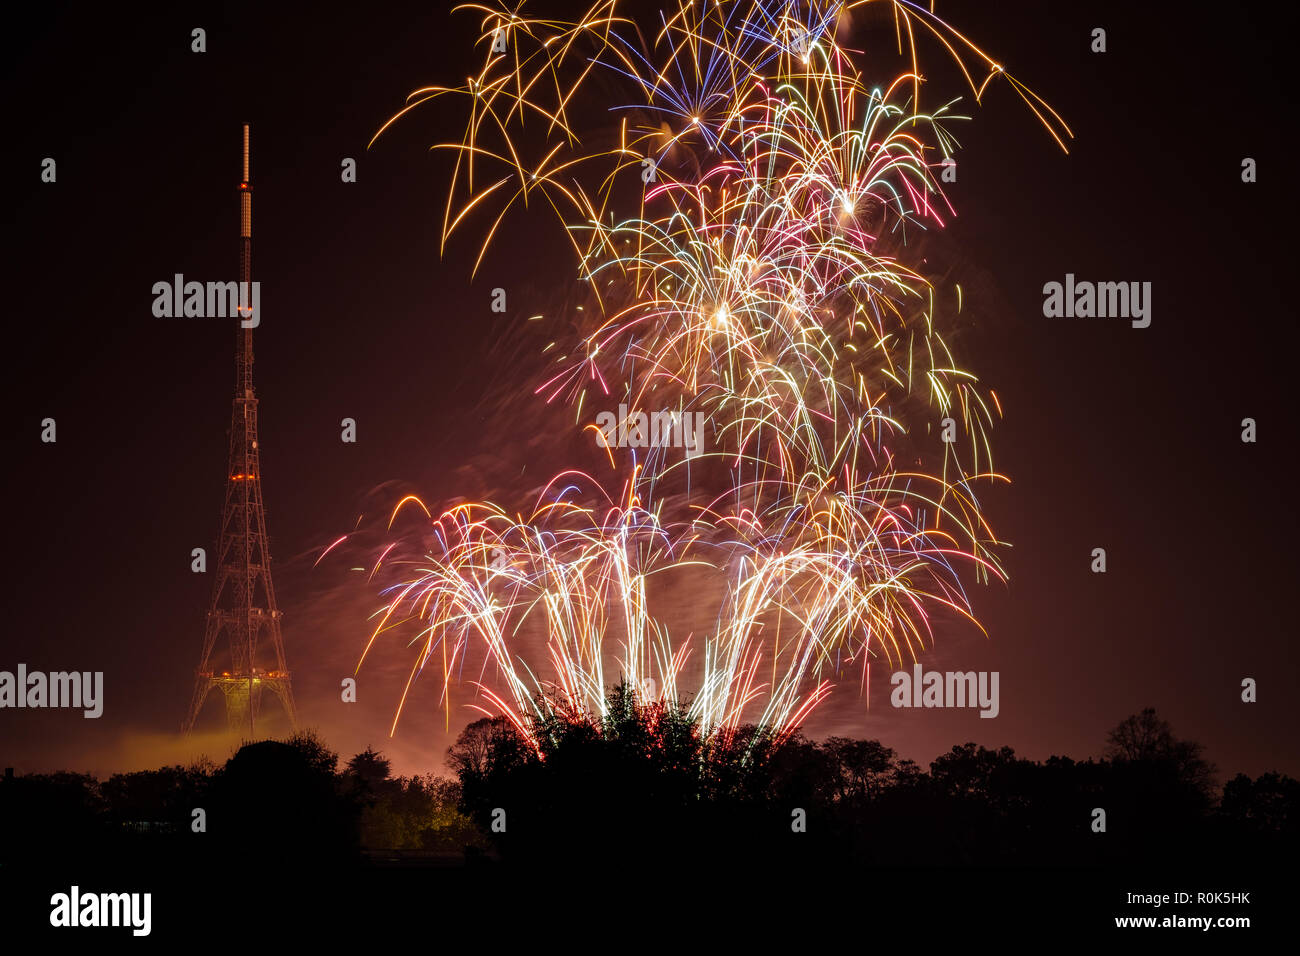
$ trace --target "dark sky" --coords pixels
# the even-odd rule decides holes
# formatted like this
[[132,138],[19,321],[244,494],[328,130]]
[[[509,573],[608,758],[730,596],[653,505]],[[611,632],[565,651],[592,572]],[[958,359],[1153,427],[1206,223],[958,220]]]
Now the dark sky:
[[[153,12],[46,4],[10,24],[5,41],[9,263],[5,612],[0,668],[105,671],[105,715],[95,722],[70,712],[0,711],[0,759],[22,772],[59,768],[105,772],[230,753],[219,736],[180,741],[212,578],[189,571],[191,548],[211,548],[221,510],[234,345],[226,322],[154,318],[151,285],[174,275],[234,277],[240,123],[253,125],[254,261],[266,318],[256,334],[264,484],[286,644],[302,718],[346,756],[371,744],[393,754],[401,771],[437,770],[447,743],[474,714],[458,703],[446,728],[433,681],[418,688],[394,740],[387,735],[410,652],[382,645],[363,671],[358,704],[342,704],[337,686],[355,667],[379,595],[342,561],[311,568],[322,547],[412,490],[434,504],[464,492],[518,436],[494,409],[528,389],[502,352],[508,325],[555,304],[555,279],[573,270],[551,225],[519,217],[472,281],[473,236],[438,251],[447,165],[424,148],[456,134],[462,118],[438,108],[415,114],[367,151],[367,141],[414,87],[462,78],[472,69],[472,21],[426,5],[304,6],[273,12],[258,4],[175,5]],[[948,192],[958,212],[945,245],[977,301],[978,334],[962,339],[965,362],[996,390],[1006,413],[994,434],[996,465],[1013,483],[986,496],[992,525],[1006,542],[1009,585],[975,588],[974,607],[990,633],[942,632],[926,666],[1001,672],[1001,716],[982,721],[974,711],[891,711],[885,667],[874,670],[870,711],[849,678],[806,730],[878,738],[923,763],[962,740],[1013,747],[1027,757],[1099,755],[1110,726],[1150,705],[1229,773],[1300,772],[1294,616],[1296,517],[1291,495],[1294,373],[1292,106],[1281,74],[1282,34],[1268,21],[1214,6],[941,3],[939,11],[1054,105],[1076,134],[1064,156],[1004,84],[960,128],[959,180]],[[1153,324],[1043,318],[1041,286],[1070,272],[1081,278],[1153,282]],[[507,316],[488,311],[489,290],[502,285],[516,297]],[[1240,702],[1242,677],[1259,680],[1259,703]],[[339,442],[342,417],[357,419],[359,443]],[[1109,573],[1089,572],[1092,548],[1107,549]],[[1089,32],[1107,28],[1109,52],[1090,53]],[[1242,444],[1239,422],[1257,418],[1259,443]],[[342,158],[358,159],[358,183],[340,183]],[[1240,182],[1244,156],[1259,161],[1259,183]],[[189,52],[193,27],[206,28],[208,53]],[[56,158],[58,183],[40,183],[40,161]],[[41,444],[40,421],[57,419],[58,443]]]

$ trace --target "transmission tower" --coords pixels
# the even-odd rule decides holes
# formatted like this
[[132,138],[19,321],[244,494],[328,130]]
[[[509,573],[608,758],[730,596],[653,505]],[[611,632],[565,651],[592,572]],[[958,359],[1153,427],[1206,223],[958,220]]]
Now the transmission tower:
[[[263,499],[257,422],[258,404],[253,385],[253,329],[239,322],[236,334],[236,379],[231,422],[225,500],[211,603],[207,616],[202,653],[191,704],[183,729],[190,733],[208,695],[216,688],[223,692],[230,729],[253,736],[263,694],[269,690],[280,700],[292,726],[296,726],[296,715],[281,634],[281,615],[274,595]],[[251,189],[249,173],[249,126],[243,125],[242,177],[238,191],[240,199],[240,316],[243,320],[245,307],[251,312]],[[219,663],[213,656],[222,632],[228,637],[229,661]]]

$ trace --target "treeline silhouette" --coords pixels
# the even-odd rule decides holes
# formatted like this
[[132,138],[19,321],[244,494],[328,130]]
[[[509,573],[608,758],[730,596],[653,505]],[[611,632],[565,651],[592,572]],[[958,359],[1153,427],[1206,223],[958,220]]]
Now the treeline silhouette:
[[732,864],[1081,866],[1159,862],[1278,864],[1296,850],[1300,782],[1276,773],[1233,777],[1220,789],[1199,744],[1184,741],[1151,708],[1125,719],[1110,733],[1103,758],[1082,761],[1055,756],[1039,763],[971,743],[955,746],[924,769],[876,740],[777,738],[754,726],[705,736],[681,704],[641,703],[625,684],[611,690],[602,717],[550,702],[549,714],[532,726],[537,750],[504,718],[484,718],[467,726],[447,755],[456,777],[393,777],[387,759],[370,749],[339,767],[339,757],[312,733],[245,744],[228,761],[112,775],[105,781],[74,773],[7,775],[0,787],[0,866],[60,857],[219,859],[267,850],[304,864],[358,862],[368,848],[540,865],[612,858],[634,865],[668,865],[711,858]]
[[1080,762],[1064,756],[1037,762],[1019,758],[1009,746],[993,750],[971,743],[955,746],[924,769],[878,741],[831,737],[816,743],[798,735],[780,741],[752,726],[705,739],[680,705],[638,703],[628,687],[619,685],[609,695],[606,715],[599,718],[558,705],[534,727],[541,753],[534,751],[507,720],[485,718],[468,726],[448,755],[462,785],[461,805],[506,859],[543,860],[598,855],[613,846],[645,861],[704,854],[767,865],[775,861],[881,865],[1085,865],[1191,861],[1278,862],[1295,849],[1300,783],[1274,772],[1252,779],[1239,774],[1217,793],[1214,767],[1205,760],[1200,745],[1179,739],[1151,708],[1126,719],[1110,733],[1105,758]]
[[393,778],[388,761],[371,749],[356,755],[340,770],[338,756],[313,732],[301,732],[283,741],[269,740],[246,743],[221,767],[204,758],[192,765],[116,774],[101,782],[90,775],[65,772],[6,777],[0,785],[0,865],[46,861],[63,855],[86,859],[183,858],[210,856],[214,862],[228,862],[245,852],[261,860],[268,855],[308,865],[355,862],[365,847],[406,848],[459,853],[486,843],[459,809],[460,787],[456,780],[431,775]]

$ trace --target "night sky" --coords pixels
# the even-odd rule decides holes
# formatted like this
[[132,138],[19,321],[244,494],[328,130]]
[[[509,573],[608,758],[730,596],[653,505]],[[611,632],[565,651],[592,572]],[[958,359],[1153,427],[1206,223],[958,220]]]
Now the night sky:
[[[343,554],[312,565],[330,541],[380,518],[408,491],[433,504],[491,492],[525,508],[527,492],[561,466],[572,436],[541,432],[527,373],[545,342],[519,328],[528,315],[559,309],[572,264],[552,219],[539,213],[514,217],[471,282],[476,233],[438,249],[448,163],[426,147],[460,135],[459,110],[419,110],[367,149],[371,136],[417,86],[461,80],[476,67],[474,19],[426,5],[291,9],[216,3],[146,12],[51,4],[28,10],[5,33],[9,231],[5,610],[0,669],[104,671],[105,711],[98,721],[70,711],[3,711],[1,758],[20,773],[66,768],[102,774],[230,753],[230,742],[213,733],[182,740],[212,578],[190,572],[191,548],[212,549],[221,512],[234,361],[229,322],[153,317],[151,286],[174,276],[233,279],[237,263],[239,126],[251,123],[255,278],[262,283],[263,322],[255,333],[264,487],[286,647],[301,718],[346,757],[373,744],[403,772],[442,771],[442,752],[474,714],[461,692],[446,727],[434,678],[418,684],[394,738],[387,736],[412,653],[395,641],[377,647],[361,672],[357,704],[341,703],[338,682],[353,672],[381,597]],[[959,124],[959,182],[945,188],[958,212],[941,247],[972,300],[974,328],[960,339],[961,359],[998,393],[1005,416],[993,433],[996,466],[1012,482],[983,496],[1011,581],[973,590],[986,638],[970,627],[941,630],[926,667],[1001,672],[1001,713],[891,710],[887,666],[873,666],[871,709],[848,675],[804,731],[877,738],[922,763],[966,739],[1028,756],[1100,756],[1109,728],[1150,705],[1227,773],[1300,772],[1295,641],[1294,374],[1292,107],[1282,81],[1282,34],[1267,18],[1182,4],[1163,15],[1134,4],[942,3],[938,12],[1007,64],[1062,115],[1076,135],[1065,156],[1006,86],[994,86],[970,123]],[[1152,326],[1137,330],[1121,319],[1045,319],[1042,286],[1065,277],[1153,283]],[[510,290],[508,314],[489,311],[491,289]],[[963,94],[940,70],[932,99]],[[1089,33],[1105,26],[1109,52],[1090,53]],[[358,421],[358,443],[340,442],[341,418]],[[206,28],[208,53],[189,52],[193,27]],[[1242,678],[1259,681],[1259,702],[1240,701]],[[357,158],[358,182],[340,182],[342,158]],[[1258,443],[1240,441],[1242,418],[1258,420]],[[1257,159],[1259,182],[1241,182],[1241,159]],[[41,159],[57,159],[57,183],[40,182]],[[39,441],[44,417],[57,419],[57,444]],[[1107,550],[1107,574],[1090,573],[1094,547]],[[204,725],[222,720],[214,699]]]

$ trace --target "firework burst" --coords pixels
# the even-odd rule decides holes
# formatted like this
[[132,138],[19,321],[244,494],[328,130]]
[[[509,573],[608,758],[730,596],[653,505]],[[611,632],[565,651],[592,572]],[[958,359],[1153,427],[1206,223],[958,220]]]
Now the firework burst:
[[[1044,102],[934,13],[902,0],[845,3],[747,2],[685,3],[652,25],[639,24],[605,0],[573,22],[530,17],[521,6],[462,6],[480,19],[483,68],[462,86],[418,89],[383,129],[430,101],[452,99],[467,110],[462,140],[436,145],[454,156],[443,222],[443,242],[470,222],[486,222],[475,269],[512,208],[541,202],[555,211],[591,305],[532,392],[541,401],[567,405],[579,430],[599,404],[664,409],[702,421],[709,450],[683,457],[632,422],[630,448],[614,447],[590,424],[608,462],[608,476],[565,471],[547,485],[525,515],[488,503],[460,503],[435,516],[419,499],[405,499],[393,516],[413,508],[436,542],[420,563],[396,562],[363,661],[382,635],[401,631],[417,651],[406,690],[431,667],[441,678],[444,705],[454,681],[473,681],[485,712],[504,714],[527,736],[535,717],[558,705],[603,712],[608,685],[626,678],[642,698],[684,699],[709,733],[754,722],[782,737],[798,727],[839,678],[878,657],[893,664],[914,657],[933,640],[937,609],[978,624],[961,578],[1002,579],[997,540],[984,518],[975,487],[1001,478],[992,468],[991,428],[1000,411],[996,397],[956,361],[942,331],[952,323],[951,297],[910,264],[913,237],[942,228],[953,212],[936,175],[955,149],[956,100],[923,110],[918,46],[932,40],[957,67],[977,103],[994,81],[1009,84],[1061,146],[1070,131]],[[885,85],[869,85],[840,41],[864,15],[886,13],[907,67]],[[673,635],[655,600],[684,575],[700,576],[717,590],[716,617],[704,634]],[[595,103],[610,121],[583,126]]]

